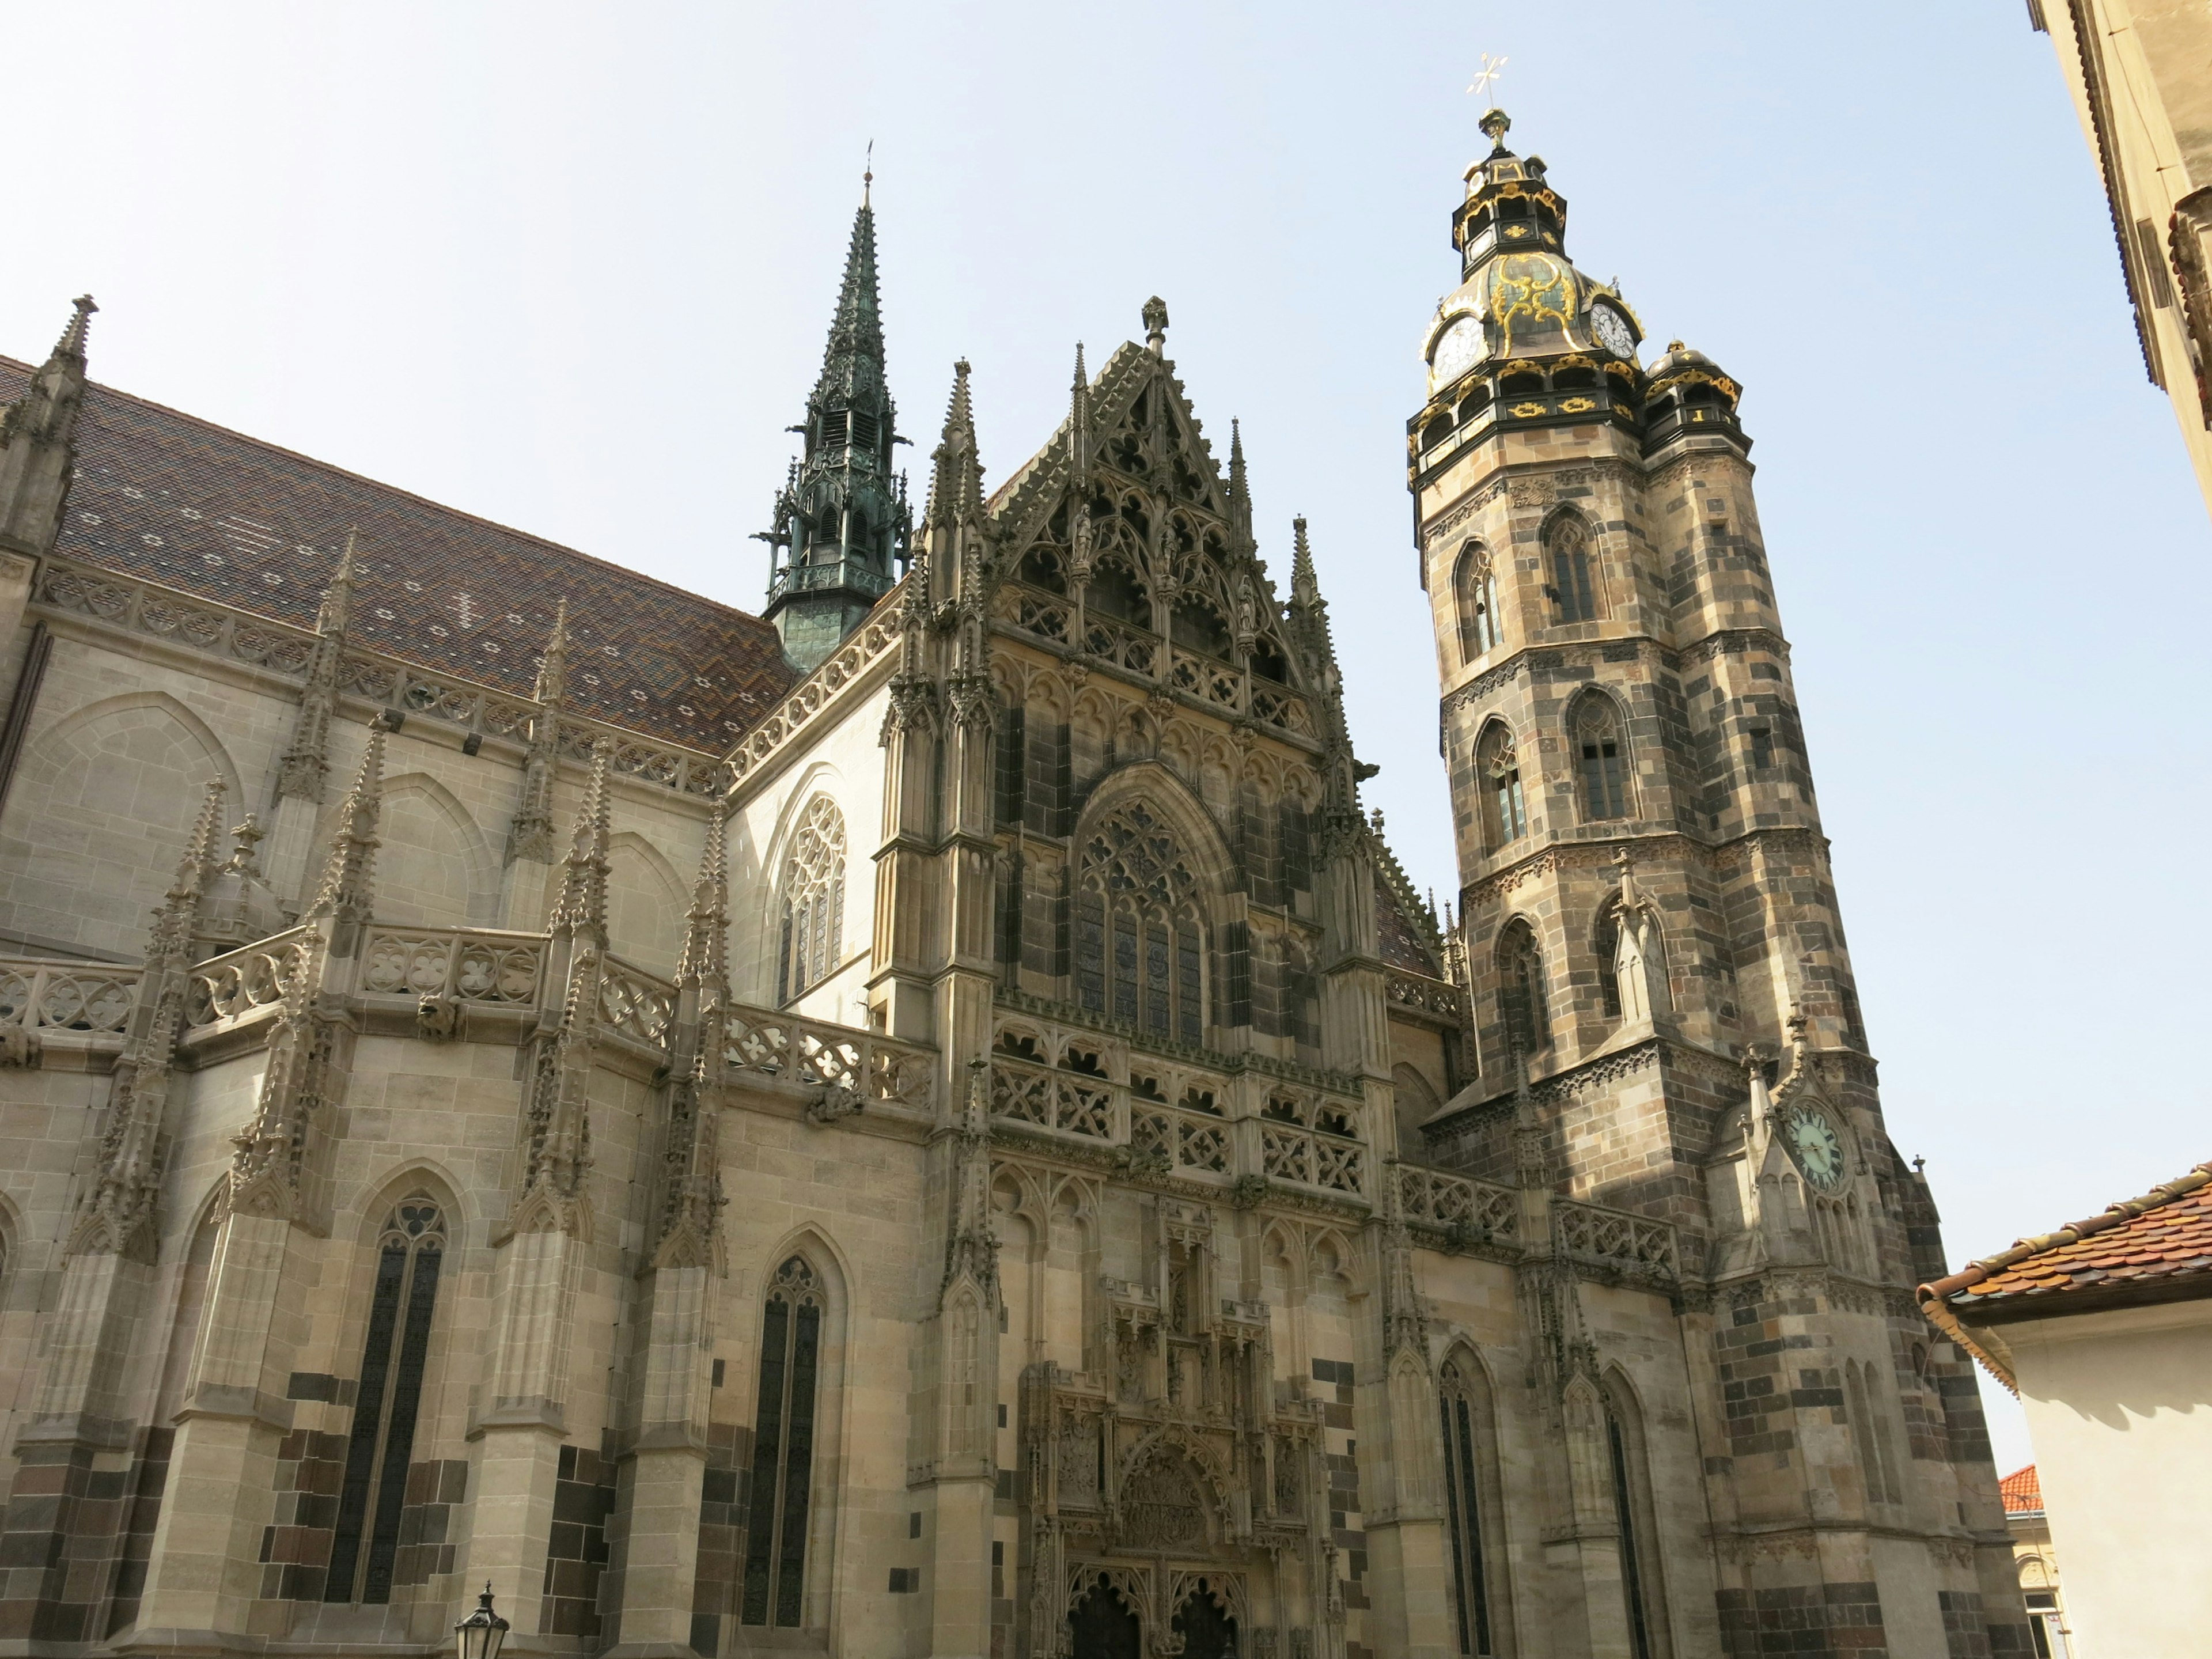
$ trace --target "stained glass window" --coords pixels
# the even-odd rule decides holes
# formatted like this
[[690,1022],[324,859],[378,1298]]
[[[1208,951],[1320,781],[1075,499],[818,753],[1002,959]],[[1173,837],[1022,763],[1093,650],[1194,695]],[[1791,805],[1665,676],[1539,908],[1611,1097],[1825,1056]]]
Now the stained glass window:
[[778,1003],[788,1002],[823,980],[837,967],[842,953],[846,831],[841,813],[828,796],[817,796],[804,811],[783,872],[778,984]]
[[1204,930],[1197,881],[1172,831],[1140,802],[1109,813],[1085,839],[1075,896],[1075,975],[1077,1000],[1082,1006],[1157,1035],[1198,1043],[1204,1032]]
[[787,1259],[775,1275],[763,1310],[759,1382],[740,1617],[744,1625],[795,1628],[802,1625],[811,1469],[823,1304],[817,1277],[803,1257]]
[[1492,1653],[1491,1609],[1486,1568],[1476,1428],[1481,1414],[1481,1402],[1470,1397],[1470,1385],[1454,1364],[1445,1364],[1440,1387],[1448,1516],[1450,1528],[1459,1651],[1482,1659]]
[[327,1601],[381,1604],[389,1601],[445,1239],[441,1213],[434,1200],[420,1192],[394,1206],[378,1241],[378,1263],[325,1594]]

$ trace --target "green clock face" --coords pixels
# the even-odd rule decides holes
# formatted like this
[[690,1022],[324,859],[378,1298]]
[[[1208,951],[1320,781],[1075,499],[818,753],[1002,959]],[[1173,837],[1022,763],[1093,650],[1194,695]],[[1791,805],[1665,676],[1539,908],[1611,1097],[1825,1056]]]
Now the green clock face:
[[1824,1112],[1808,1107],[1796,1109],[1784,1123],[1784,1133],[1789,1147],[1810,1183],[1825,1193],[1839,1188],[1845,1177],[1845,1153],[1840,1133]]

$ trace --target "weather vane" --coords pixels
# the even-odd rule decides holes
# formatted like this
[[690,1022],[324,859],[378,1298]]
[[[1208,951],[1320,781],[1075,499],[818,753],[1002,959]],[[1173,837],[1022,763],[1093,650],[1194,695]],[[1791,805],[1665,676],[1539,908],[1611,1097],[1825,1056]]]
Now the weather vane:
[[1478,95],[1487,100],[1491,86],[1498,78],[1508,61],[1504,55],[1494,57],[1486,52],[1481,54],[1480,71],[1467,90],[1468,94]]

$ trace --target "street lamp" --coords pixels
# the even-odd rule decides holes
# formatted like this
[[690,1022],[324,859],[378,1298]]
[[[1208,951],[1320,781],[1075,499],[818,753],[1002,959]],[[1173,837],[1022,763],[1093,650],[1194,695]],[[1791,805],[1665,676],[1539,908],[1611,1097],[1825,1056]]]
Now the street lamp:
[[459,1659],[497,1659],[510,1627],[508,1621],[494,1612],[492,1588],[488,1581],[477,1609],[454,1627]]

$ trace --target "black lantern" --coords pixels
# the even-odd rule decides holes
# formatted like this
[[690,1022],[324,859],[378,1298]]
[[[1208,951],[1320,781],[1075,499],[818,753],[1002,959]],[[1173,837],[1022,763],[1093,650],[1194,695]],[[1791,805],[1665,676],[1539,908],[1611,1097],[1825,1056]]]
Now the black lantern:
[[497,1659],[510,1627],[508,1621],[494,1612],[492,1590],[489,1581],[475,1611],[455,1626],[459,1659]]

